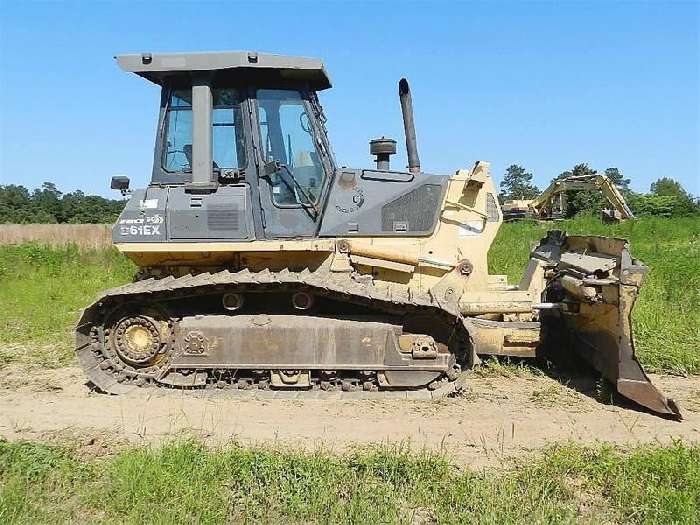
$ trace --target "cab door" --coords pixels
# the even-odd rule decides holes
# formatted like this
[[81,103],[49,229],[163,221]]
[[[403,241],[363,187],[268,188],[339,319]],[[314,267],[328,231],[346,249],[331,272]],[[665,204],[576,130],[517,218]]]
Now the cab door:
[[317,136],[313,124],[311,105],[299,90],[259,89],[256,93],[257,132],[258,180],[265,238],[281,238],[310,237],[316,234],[320,220],[321,199],[326,180],[326,169],[319,151]]

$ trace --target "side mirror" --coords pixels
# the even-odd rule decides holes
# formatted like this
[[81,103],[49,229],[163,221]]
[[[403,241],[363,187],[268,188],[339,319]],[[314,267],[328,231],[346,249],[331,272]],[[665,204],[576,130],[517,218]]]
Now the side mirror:
[[111,189],[115,189],[120,191],[122,195],[126,195],[129,191],[130,179],[126,176],[113,176],[111,180]]

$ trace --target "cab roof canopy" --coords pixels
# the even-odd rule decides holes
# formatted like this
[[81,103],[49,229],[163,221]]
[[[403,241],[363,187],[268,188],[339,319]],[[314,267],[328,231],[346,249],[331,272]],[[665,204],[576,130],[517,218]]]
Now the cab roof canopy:
[[331,84],[321,60],[313,58],[287,56],[244,51],[240,52],[167,53],[159,54],[148,53],[119,55],[114,58],[122,70],[135,73],[157,84],[161,85],[190,77],[195,73],[209,72],[218,78],[272,82],[296,81],[307,83],[311,89],[320,90],[330,88]]

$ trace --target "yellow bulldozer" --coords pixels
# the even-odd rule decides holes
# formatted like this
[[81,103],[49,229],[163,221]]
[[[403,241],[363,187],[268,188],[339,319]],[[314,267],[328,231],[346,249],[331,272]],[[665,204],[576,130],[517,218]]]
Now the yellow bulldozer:
[[77,326],[77,356],[94,389],[117,395],[141,388],[225,389],[272,397],[374,397],[433,398],[458,392],[467,377],[463,372],[485,355],[535,357],[549,348],[563,354],[578,353],[611,382],[620,394],[659,414],[681,417],[677,407],[651,384],[635,357],[630,315],[647,268],[631,256],[625,240],[550,232],[534,250],[520,283],[508,284],[505,276],[488,274],[487,254],[503,218],[486,161],[448,175],[425,173],[420,167],[409,83],[403,78],[397,86],[404,122],[408,168],[395,170],[389,165],[397,142],[383,137],[369,142],[377,164],[372,170],[341,167],[334,159],[317,93],[332,86],[321,60],[246,52],[212,53],[142,54],[116,56],[118,66],[161,87],[152,176],[147,188],[130,190],[127,177],[113,177],[111,187],[130,197],[112,232],[116,248],[140,267],[134,282],[106,291],[84,310]]

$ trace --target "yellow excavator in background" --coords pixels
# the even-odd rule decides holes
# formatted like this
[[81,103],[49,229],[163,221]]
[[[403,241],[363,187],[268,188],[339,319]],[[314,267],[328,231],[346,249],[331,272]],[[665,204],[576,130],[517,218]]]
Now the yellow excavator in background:
[[610,203],[613,209],[602,209],[602,219],[606,222],[616,222],[629,219],[634,219],[634,215],[620,191],[608,177],[600,173],[596,173],[592,175],[580,175],[567,177],[553,181],[547,189],[534,199],[530,200],[525,199],[511,200],[504,203],[503,207],[504,220],[509,221],[527,218],[535,218],[541,220],[550,220],[564,217],[566,210],[566,191],[601,191]]
[[610,221],[633,219],[634,215],[621,193],[612,181],[606,176],[600,173],[590,175],[572,176],[553,181],[547,189],[529,203],[529,209],[536,218],[543,219],[553,218],[564,215],[566,208],[566,191],[582,191],[600,190],[614,208],[610,210],[603,210],[603,219]]

